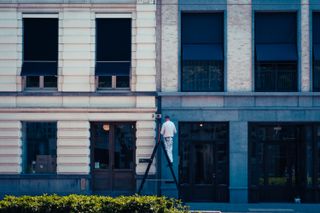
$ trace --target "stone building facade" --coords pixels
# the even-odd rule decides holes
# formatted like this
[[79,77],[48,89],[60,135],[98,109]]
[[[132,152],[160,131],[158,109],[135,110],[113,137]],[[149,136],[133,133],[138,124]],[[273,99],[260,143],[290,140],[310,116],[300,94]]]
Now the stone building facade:
[[[159,52],[161,63],[161,89],[160,93],[162,114],[169,115],[178,127],[178,134],[174,142],[174,152],[175,170],[180,179],[180,196],[190,201],[228,202],[235,203],[258,202],[293,202],[294,198],[299,198],[304,202],[318,202],[315,177],[318,172],[317,156],[319,151],[313,148],[318,142],[318,127],[320,119],[319,94],[316,88],[316,44],[318,24],[316,20],[319,4],[315,1],[274,1],[246,0],[242,1],[226,0],[207,1],[175,0],[163,0],[161,11],[161,48]],[[280,44],[276,40],[277,24],[261,26],[257,23],[268,23],[268,18],[263,19],[258,15],[287,14],[294,13],[293,25],[297,34],[293,44],[296,57],[292,59],[279,57],[268,60],[269,55],[276,55],[272,47],[266,51],[259,49],[261,36],[265,39],[263,44]],[[271,64],[280,61],[296,60],[296,86],[293,90],[267,89],[258,91],[259,86],[269,79],[258,79],[257,67],[260,59]],[[204,66],[187,64],[193,62],[202,63],[210,58],[200,54],[210,48],[221,52],[221,56],[209,56],[222,61],[223,67],[222,86],[219,90],[196,87],[186,89],[185,83],[195,83],[197,76],[193,73],[189,75],[183,73],[190,72],[190,65],[197,72],[211,72]],[[220,47],[208,45],[209,38],[193,35],[207,32],[211,35],[215,33],[208,30],[208,24],[201,28],[201,21],[206,21],[210,14],[221,14],[223,28],[219,29],[224,36]],[[162,193],[175,196],[179,193],[173,184],[162,184]],[[171,176],[164,162],[162,168],[162,176],[166,178]],[[188,34],[189,26],[195,34]],[[289,54],[284,50],[280,50],[282,55]],[[275,33],[267,34],[269,28]],[[214,17],[211,25],[216,26]],[[206,50],[202,45],[207,45]]]
[[[43,0],[2,0],[0,6],[0,196],[7,194],[75,193],[116,195],[136,193],[158,135],[156,114],[169,115],[177,127],[178,133],[174,139],[174,170],[179,180],[179,188],[171,181],[147,181],[143,194],[162,194],[181,198],[186,201],[246,203],[251,202],[293,202],[297,197],[303,202],[320,202],[320,192],[318,188],[320,177],[320,107],[320,4],[315,0],[157,0]],[[151,167],[150,178],[169,180],[172,178],[162,152]],[[50,33],[49,25],[55,29]]]
[[[145,171],[145,164],[139,163],[139,159],[150,155],[154,144],[156,104],[155,100],[156,84],[156,54],[155,50],[156,40],[156,6],[154,1],[115,0],[95,1],[72,1],[52,0],[45,1],[28,0],[24,1],[0,1],[0,8],[0,146],[0,196],[7,194],[76,193],[100,193],[104,194],[133,193],[139,181],[139,175]],[[130,26],[123,29],[129,31],[131,36],[126,40],[130,57],[124,69],[129,80],[125,78],[126,88],[112,88],[100,89],[97,77],[97,64],[96,43],[115,38],[108,36],[116,31],[112,28],[106,29],[98,39],[96,25],[99,19],[107,20],[107,24],[120,22],[125,19]],[[46,66],[46,61],[40,61],[45,68],[36,66],[37,61],[30,56],[31,62],[27,58],[36,48],[27,49],[26,44],[35,31],[40,35],[35,42],[42,42],[41,34],[52,36],[32,27],[29,32],[27,22],[31,19],[38,24],[44,20],[53,19],[57,21],[57,53],[57,58],[55,70],[57,79],[56,85],[51,88],[46,88]],[[110,75],[110,87],[114,87],[114,73],[105,74],[107,83]],[[37,81],[30,77],[44,75],[44,82],[37,86]],[[106,68],[100,72],[116,71],[123,69],[116,66]],[[52,41],[44,39],[46,48],[44,55],[49,51],[46,45]],[[42,147],[38,147],[37,142],[46,141]],[[151,173],[155,174],[155,166],[151,166]],[[108,42],[125,42],[121,39]],[[98,139],[103,134],[107,139]],[[109,184],[103,183],[104,178]],[[38,72],[32,74],[32,69]],[[29,61],[31,68],[26,65]],[[54,167],[49,169],[49,164]]]

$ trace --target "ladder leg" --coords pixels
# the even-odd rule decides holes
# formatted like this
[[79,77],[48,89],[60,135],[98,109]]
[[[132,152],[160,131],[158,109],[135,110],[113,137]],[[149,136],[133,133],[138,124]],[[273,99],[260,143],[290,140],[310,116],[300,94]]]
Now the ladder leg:
[[172,167],[172,163],[169,158],[167,151],[163,142],[161,142],[162,150],[163,148],[168,164],[169,168],[174,179],[178,192],[179,195],[179,185],[175,174]]
[[146,170],[141,183],[139,187],[138,194],[140,195],[141,192],[143,188],[145,181],[147,177],[152,164],[156,153],[159,145],[159,142],[157,142],[153,150],[150,160],[150,162],[149,162]]

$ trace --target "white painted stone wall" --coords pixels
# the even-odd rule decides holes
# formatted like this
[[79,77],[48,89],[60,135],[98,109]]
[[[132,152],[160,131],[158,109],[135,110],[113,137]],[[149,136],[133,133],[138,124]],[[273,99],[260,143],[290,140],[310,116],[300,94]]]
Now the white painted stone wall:
[[57,128],[58,129],[57,134],[57,174],[89,174],[90,170],[90,123],[87,121],[58,121]]
[[160,73],[161,71],[161,91],[166,92],[174,92],[179,90],[179,81],[178,83],[179,75],[179,66],[178,68],[179,60],[179,54],[180,56],[179,49],[179,29],[178,27],[179,23],[178,19],[179,15],[178,10],[178,0],[162,0],[161,19],[160,34],[161,32],[161,68]]
[[17,174],[21,172],[21,163],[22,145],[22,141],[21,122],[16,120],[0,120],[0,173],[3,174]]
[[65,8],[63,10],[59,15],[59,88],[60,91],[73,91],[78,92],[95,91],[94,71],[95,63],[95,36],[94,32],[95,28],[95,20],[94,13],[87,9],[81,10],[77,10]]
[[[132,18],[132,66],[131,91],[156,91],[156,85],[156,52],[155,48],[156,42],[156,8],[155,1],[135,3],[129,0],[129,3],[123,0],[119,1],[109,0],[99,4],[53,4],[27,4],[17,4],[13,0],[10,5],[0,3],[0,92],[11,91],[21,91],[21,79],[20,75],[22,62],[22,13],[57,13],[59,17],[59,36],[58,91],[65,92],[95,92],[95,23],[96,13],[109,14],[130,13]],[[126,95],[110,96],[85,95],[70,96],[58,95],[26,96],[14,95],[0,96],[0,173],[21,173],[21,121],[58,121],[57,143],[58,149],[57,170],[58,174],[89,174],[90,157],[90,121],[124,121],[136,122],[137,130],[136,134],[137,142],[136,158],[137,162],[137,173],[142,174],[146,165],[138,163],[140,158],[150,157],[155,142],[154,133],[155,123],[154,114],[156,110],[155,96],[130,96]],[[154,164],[150,174],[155,172]],[[10,166],[7,159],[11,160]]]
[[235,92],[252,91],[253,86],[252,73],[252,13],[251,0],[243,0],[240,5],[238,0],[227,0],[227,53],[227,72],[226,70],[227,78],[227,92]]
[[301,39],[300,44],[301,52],[299,53],[301,61],[300,60],[301,66],[300,65],[301,72],[301,89],[299,89],[303,92],[309,92],[311,87],[310,68],[310,27],[309,25],[310,21],[309,0],[301,0],[301,22],[300,20],[301,26],[300,24],[301,30],[300,29],[301,35]]
[[21,77],[20,77],[22,62],[22,13],[58,13],[59,19],[59,36],[58,91],[71,92],[95,92],[95,19],[97,13],[113,14],[126,13],[131,14],[132,20],[132,60],[131,91],[156,91],[156,67],[155,63],[156,57],[156,8],[155,1],[150,1],[137,4],[111,4],[108,8],[108,4],[82,4],[73,6],[68,5],[52,4],[48,5],[44,4],[15,4],[9,5],[0,3],[0,91],[21,91]]
[[[136,173],[142,175],[146,168],[147,164],[138,162],[140,158],[150,158],[155,142],[155,123],[152,109],[131,111],[127,109],[122,109],[122,111],[115,112],[101,109],[97,112],[94,108],[89,112],[85,108],[81,111],[74,109],[70,110],[62,109],[43,110],[35,109],[21,109],[20,112],[14,109],[10,110],[4,108],[0,108],[0,174],[13,173],[21,173],[21,162],[22,144],[21,140],[22,134],[20,121],[57,121],[57,174],[88,174],[90,170],[90,121],[111,121],[136,122],[136,161],[137,165],[136,169]],[[155,163],[151,166],[150,174],[154,174],[156,171]]]
[[136,86],[135,91],[156,91],[156,28],[156,4],[137,4],[136,9],[136,25],[134,49],[135,51],[135,60],[133,64],[135,68],[136,79],[135,80]]
[[20,82],[20,74],[22,54],[21,53],[22,46],[21,33],[22,35],[21,26],[21,15],[14,9],[4,9],[6,10],[0,8],[0,91],[17,91],[21,87]]

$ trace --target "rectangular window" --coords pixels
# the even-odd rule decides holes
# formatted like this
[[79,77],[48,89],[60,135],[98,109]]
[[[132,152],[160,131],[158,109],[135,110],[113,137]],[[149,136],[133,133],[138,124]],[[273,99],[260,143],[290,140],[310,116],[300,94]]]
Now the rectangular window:
[[298,59],[297,48],[297,20],[296,13],[278,12],[279,13],[269,12],[259,12],[255,14],[255,91],[260,92],[292,92],[297,91],[297,63]]
[[130,85],[131,52],[131,18],[96,18],[96,61],[95,74],[97,78],[97,84],[98,88],[103,89],[111,89],[122,88],[129,89]]
[[21,74],[24,80],[24,86],[27,88],[57,88],[58,48],[58,18],[23,18],[23,61]]
[[203,91],[209,92],[224,91],[224,60],[223,41],[224,35],[223,30],[224,28],[223,13],[182,13],[182,24],[181,37],[182,43],[181,47],[182,51],[182,82],[181,87],[182,91],[200,92]]
[[317,12],[313,13],[313,29],[312,27],[313,35],[313,90],[317,92],[319,92],[320,90],[320,12]]
[[23,155],[23,173],[56,173],[57,143],[57,126],[56,122],[25,122],[23,126],[24,130]]

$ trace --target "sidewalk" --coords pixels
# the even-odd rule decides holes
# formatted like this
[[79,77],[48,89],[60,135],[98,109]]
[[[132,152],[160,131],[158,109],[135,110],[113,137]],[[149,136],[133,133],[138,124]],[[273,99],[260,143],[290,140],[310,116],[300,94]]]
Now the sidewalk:
[[281,203],[266,203],[244,204],[240,204],[218,203],[187,203],[186,205],[190,206],[190,210],[195,211],[199,211],[203,210],[205,212],[209,212],[220,211],[224,213],[235,213],[239,212],[244,213],[242,212],[251,213],[320,213],[320,204],[303,204]]

